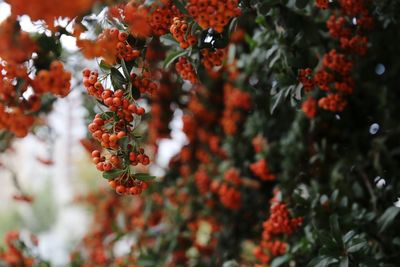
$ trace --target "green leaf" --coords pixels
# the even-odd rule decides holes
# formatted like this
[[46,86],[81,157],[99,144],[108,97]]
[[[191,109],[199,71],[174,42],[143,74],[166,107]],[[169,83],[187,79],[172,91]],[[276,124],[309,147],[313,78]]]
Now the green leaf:
[[130,90],[133,98],[135,99],[139,99],[141,95],[141,94],[138,88],[137,88],[130,83],[128,87],[128,90]]
[[388,228],[393,222],[395,218],[398,214],[400,212],[400,208],[393,206],[391,206],[381,215],[377,221],[379,229],[379,232],[382,232]]
[[296,0],[296,7],[302,9],[306,7],[309,1],[310,0]]
[[122,138],[117,141],[119,142],[117,142],[119,146],[123,148],[125,150],[126,150],[129,143],[129,139],[128,136],[126,136],[122,137]]
[[168,68],[174,61],[180,57],[185,55],[188,54],[188,50],[185,50],[181,51],[176,51],[169,54],[165,59],[163,65],[164,68]]
[[188,12],[185,7],[183,3],[181,1],[177,0],[173,0],[174,5],[177,7],[180,12],[184,14],[188,14]]
[[230,22],[228,29],[228,36],[230,37],[236,28],[238,21],[239,20],[235,17],[236,18],[233,18]]
[[104,112],[100,114],[100,118],[103,120],[107,120],[113,117],[114,117],[115,113],[110,111],[108,112]]
[[331,263],[335,263],[339,261],[335,258],[330,257],[323,255],[321,255],[315,258],[311,261],[309,263],[307,266],[308,267],[328,267]]
[[356,234],[357,233],[353,230],[352,230],[348,232],[343,236],[343,241],[344,243],[348,243]]
[[278,267],[287,262],[291,259],[290,255],[286,254],[284,255],[279,257],[273,258],[275,259],[271,262],[270,267]]
[[364,248],[367,248],[368,246],[368,245],[365,239],[361,238],[356,238],[352,240],[351,245],[347,248],[347,252],[350,253],[355,253],[359,251]]
[[330,216],[330,226],[332,235],[334,238],[337,244],[342,247],[343,245],[342,235],[340,229],[338,219],[338,215],[336,214],[334,214]]
[[113,67],[112,66],[108,64],[103,60],[101,60],[99,64],[99,67],[104,71],[111,71],[109,70]]
[[347,256],[346,256],[342,258],[341,259],[339,263],[339,267],[349,267],[349,260]]
[[130,75],[124,60],[122,58],[121,60],[121,64],[125,78],[126,81],[129,81],[130,79]]
[[272,101],[274,101],[272,105],[270,105],[270,114],[273,114],[279,103],[281,102],[283,94],[285,90],[281,89],[279,92],[272,97]]
[[103,172],[103,178],[108,179],[108,180],[116,178],[121,175],[126,171],[122,169],[115,169],[113,170]]
[[160,42],[165,45],[168,46],[179,46],[179,43],[171,34],[167,34],[160,37]]
[[257,43],[250,35],[246,34],[245,35],[245,40],[249,46],[250,48],[250,50],[253,50],[256,46],[257,48]]
[[123,89],[123,87],[127,82],[123,75],[116,68],[112,67],[111,70],[111,82],[115,90],[122,89]]
[[135,176],[135,178],[139,180],[147,182],[148,181],[154,180],[157,177],[153,176],[152,176],[147,173],[137,173],[133,175]]

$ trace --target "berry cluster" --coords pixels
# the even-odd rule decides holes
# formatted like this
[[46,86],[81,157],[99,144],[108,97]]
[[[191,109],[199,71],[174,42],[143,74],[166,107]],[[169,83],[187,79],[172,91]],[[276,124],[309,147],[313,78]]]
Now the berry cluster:
[[309,96],[302,104],[301,108],[305,115],[310,119],[311,119],[315,118],[317,111],[317,102],[314,97]]
[[263,228],[262,239],[259,246],[256,247],[253,253],[259,261],[263,264],[268,264],[272,257],[276,257],[285,253],[287,248],[287,243],[277,239],[274,239],[274,237],[284,235],[288,237],[301,225],[303,221],[302,217],[291,218],[288,210],[286,204],[275,201],[274,200],[270,208],[270,216],[263,224]]
[[[83,72],[84,80],[83,84],[87,89],[89,94],[95,96],[109,111],[96,115],[93,121],[88,128],[94,139],[100,142],[102,147],[108,150],[107,156],[102,156],[100,151],[96,150],[92,152],[93,161],[99,171],[106,172],[102,175],[109,179],[110,186],[115,189],[118,194],[139,194],[148,187],[148,184],[138,179],[137,175],[131,173],[130,166],[137,166],[139,163],[145,166],[150,163],[149,157],[144,153],[144,149],[139,148],[133,133],[136,126],[133,123],[135,116],[142,116],[145,112],[144,108],[136,105],[130,93],[120,89],[114,91],[109,89],[104,89],[103,85],[98,80],[98,72],[85,69]],[[133,80],[147,81],[146,86],[154,83],[144,78],[140,78],[135,75],[130,75]],[[142,91],[148,91],[146,88]]]
[[28,33],[21,30],[15,16],[10,16],[0,24],[0,56],[2,60],[9,62],[21,63],[27,60],[31,57],[32,53],[36,51],[37,47],[34,41],[30,37]]
[[147,93],[151,95],[152,95],[157,91],[158,91],[158,84],[150,79],[151,73],[149,72],[143,72],[141,76],[137,75],[133,72],[130,77],[132,83],[134,87],[138,89],[138,91],[142,94]]
[[211,192],[215,193],[218,195],[220,203],[227,208],[234,210],[240,209],[241,205],[241,193],[239,190],[239,188],[242,183],[238,170],[234,168],[229,168],[224,174],[224,180],[222,181],[214,180],[211,184]]
[[[42,106],[41,96],[46,93],[63,97],[69,93],[71,85],[71,73],[64,70],[63,64],[59,61],[55,60],[48,62],[50,66],[50,70],[42,69],[35,69],[34,66],[28,70],[27,66],[32,57],[33,53],[39,51],[38,45],[29,37],[28,33],[21,30],[15,17],[11,16],[0,24],[0,103],[0,130],[5,130],[10,132],[17,137],[22,137],[26,136],[33,125],[38,114]],[[33,75],[34,71],[37,71],[37,76]]]
[[[7,247],[3,250],[4,249],[0,250],[0,261],[8,266],[34,266],[38,264],[38,260],[27,252],[28,249],[27,242],[21,239],[20,233],[16,231],[8,231],[5,236],[5,243]],[[30,234],[29,243],[33,246],[38,246],[38,240],[36,236]]]
[[139,57],[142,53],[138,50],[133,48],[128,42],[128,32],[120,31],[116,28],[107,28],[98,36],[97,40],[93,41],[80,38],[80,34],[78,33],[76,34],[77,40],[77,46],[81,48],[83,53],[86,58],[102,57],[105,63],[110,65],[114,65],[118,60],[122,59],[126,61],[131,61]]
[[53,26],[55,19],[60,17],[67,18],[73,18],[90,10],[95,1],[96,0],[88,0],[66,1],[57,1],[56,3],[52,0],[34,0],[30,1],[18,0],[6,0],[11,5],[12,9],[12,13],[16,15],[28,15],[33,20],[43,20],[47,22],[49,26]]
[[36,93],[41,94],[48,92],[58,96],[64,97],[68,95],[70,91],[71,85],[70,81],[71,79],[71,73],[65,70],[61,61],[53,61],[50,66],[50,70],[40,70],[37,75],[33,81],[33,86]]
[[252,106],[252,102],[249,93],[243,91],[237,88],[234,88],[232,84],[226,83],[224,86],[224,100],[225,106],[221,120],[221,124],[225,134],[229,135],[233,135],[237,132],[238,128],[238,124],[243,118],[242,112],[250,110]]
[[150,6],[150,10],[153,10],[148,20],[149,24],[151,27],[153,32],[156,36],[160,36],[166,34],[170,31],[170,25],[172,24],[172,20],[175,16],[179,14],[179,12],[171,0],[167,0],[167,1],[168,2],[161,6],[154,3]]
[[198,83],[198,80],[197,75],[193,66],[189,61],[187,57],[180,57],[175,65],[176,70],[183,80],[187,80],[194,84]]
[[[144,0],[138,1],[129,1],[123,8],[124,22],[128,25],[130,33],[135,37],[142,38],[146,38],[151,36],[152,30],[151,26],[149,22],[150,14],[150,8],[144,5]],[[151,7],[154,8],[155,6]]]
[[222,32],[225,26],[229,23],[232,18],[240,15],[242,13],[238,7],[238,0],[200,0],[202,1],[194,0],[189,0],[187,5],[187,9],[189,13],[202,28],[205,29],[212,28],[218,32]]
[[250,169],[254,175],[260,178],[261,180],[266,181],[274,181],[276,178],[276,176],[270,172],[268,164],[266,160],[264,159],[262,159],[255,162],[250,165]]
[[196,44],[197,40],[196,36],[192,34],[187,22],[185,20],[178,17],[173,17],[173,22],[170,28],[170,32],[179,43],[181,48],[185,49]]
[[[299,81],[303,84],[304,88],[307,93],[311,92],[316,87],[328,94],[318,100],[318,107],[334,112],[340,112],[345,109],[347,102],[344,96],[353,93],[355,85],[354,81],[351,75],[354,63],[351,55],[364,56],[367,52],[367,48],[368,38],[359,34],[364,30],[373,28],[373,21],[365,5],[363,0],[351,1],[339,0],[340,10],[331,15],[326,24],[332,38],[338,40],[341,51],[340,53],[334,48],[324,55],[321,68],[317,71],[313,77],[311,69],[303,69],[299,71]],[[309,97],[306,102],[302,105],[302,109],[308,118],[314,118],[316,114],[315,103],[314,98]],[[317,0],[316,5],[322,9],[327,9],[330,2]]]
[[208,72],[212,71],[214,67],[217,67],[222,66],[223,62],[225,58],[225,54],[226,54],[224,49],[218,49],[214,51],[210,51],[209,49],[202,49],[201,51],[202,59],[202,63],[204,67],[205,67]]
[[204,169],[198,169],[194,175],[195,182],[198,190],[200,193],[200,194],[204,195],[208,193],[209,191],[211,180],[207,173]]

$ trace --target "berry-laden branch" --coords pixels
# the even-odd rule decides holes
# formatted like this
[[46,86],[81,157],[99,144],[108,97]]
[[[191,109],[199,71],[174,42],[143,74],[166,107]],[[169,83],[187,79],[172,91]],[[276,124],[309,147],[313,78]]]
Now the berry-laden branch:
[[[303,85],[305,92],[309,95],[307,100],[303,102],[302,109],[308,118],[314,118],[317,113],[317,105],[321,108],[333,112],[341,112],[346,108],[347,104],[346,95],[353,94],[355,84],[352,72],[355,62],[356,56],[365,56],[367,52],[368,38],[362,34],[367,30],[372,30],[374,22],[363,0],[355,1],[339,0],[339,6],[327,20],[326,25],[332,38],[338,41],[338,48],[332,49],[323,56],[321,65],[314,75],[312,69],[308,68],[299,70],[299,80]],[[330,7],[329,1],[317,0],[315,5],[324,10]],[[318,89],[327,95],[315,101],[315,96],[318,92]]]

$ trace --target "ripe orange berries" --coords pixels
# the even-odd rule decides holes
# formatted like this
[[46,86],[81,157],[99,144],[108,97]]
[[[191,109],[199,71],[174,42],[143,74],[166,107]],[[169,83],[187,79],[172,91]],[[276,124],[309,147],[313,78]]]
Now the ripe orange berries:
[[193,45],[196,44],[197,40],[196,36],[190,33],[191,29],[188,27],[188,23],[184,20],[179,18],[180,17],[173,17],[173,22],[170,28],[170,32],[179,43],[181,48],[184,49],[188,48],[188,47]]
[[[353,60],[353,54],[364,56],[367,52],[368,37],[360,35],[364,29],[371,29],[373,22],[368,10],[365,6],[364,1],[355,1],[339,0],[339,6],[340,8],[333,13],[326,22],[327,27],[332,38],[339,40],[341,52],[338,52],[335,48],[325,54],[322,60],[322,66],[312,78],[312,69],[303,69],[299,71],[299,79],[307,93],[317,88],[327,92],[327,95],[318,100],[318,106],[323,109],[333,112],[340,112],[345,109],[347,102],[344,96],[353,93],[355,87],[355,83],[351,75],[354,63]],[[316,100],[312,97],[308,97],[306,101],[302,103],[302,109],[308,118],[313,118],[316,114]],[[329,1],[325,0],[316,0],[317,8],[326,9],[329,7]],[[356,25],[350,22],[357,15]]]
[[70,84],[71,76],[71,72],[65,71],[63,65],[61,61],[53,61],[50,66],[50,70],[43,70],[39,71],[37,75],[33,81],[33,86],[36,93],[42,94],[48,92],[59,96],[64,97],[69,94],[71,87],[71,82]]
[[38,48],[37,47],[33,40],[30,37],[28,33],[21,30],[17,27],[14,26],[18,23],[15,16],[10,16],[0,24],[0,57],[1,59],[10,63],[21,63],[29,59],[34,51]]
[[130,61],[139,57],[141,53],[139,50],[133,48],[128,42],[128,33],[119,30],[115,28],[106,29],[100,34],[95,42],[88,40],[83,40],[77,37],[77,46],[81,48],[84,55],[88,58],[101,57],[108,64],[112,65],[116,63],[118,59],[122,59],[126,61]]
[[[156,83],[152,81],[149,78],[145,77],[151,75],[145,73],[145,74],[141,76],[135,75],[137,74],[132,73],[131,76],[131,81],[134,87],[138,89],[141,94],[147,93],[151,95],[152,95],[157,91],[158,87],[157,83]],[[144,114],[144,110],[143,108],[143,113],[142,116]],[[141,113],[142,111],[142,110],[140,111]]]
[[178,61],[175,66],[176,70],[183,80],[187,80],[194,84],[198,83],[197,75],[192,64],[191,64],[187,58],[188,57],[180,57]]
[[212,28],[218,32],[222,32],[224,27],[229,23],[232,18],[240,15],[242,13],[238,7],[238,0],[189,0],[188,2],[187,9],[189,13],[203,29]]
[[160,36],[166,34],[170,31],[170,26],[172,23],[172,18],[176,16],[179,12],[175,6],[176,5],[173,5],[172,1],[168,0],[166,4],[165,2],[161,7],[158,3],[153,3],[150,8],[150,10],[154,10],[151,13],[150,17],[148,18],[148,22],[151,27],[152,30],[154,35]]
[[[88,126],[89,131],[94,139],[100,142],[101,146],[107,149],[108,155],[102,156],[99,150],[92,151],[92,160],[98,170],[102,172],[104,177],[108,179],[111,187],[115,189],[118,194],[139,194],[149,185],[135,178],[135,174],[131,173],[130,165],[134,166],[141,164],[145,166],[151,163],[148,156],[144,153],[144,149],[138,147],[136,137],[131,133],[137,125],[133,125],[134,116],[142,116],[145,112],[144,108],[136,105],[129,92],[122,89],[113,90],[104,88],[99,80],[97,71],[91,71],[86,68],[83,72],[83,83],[90,95],[94,96],[104,105],[108,107],[109,111],[96,114],[92,122]],[[146,78],[133,75],[131,76],[133,85],[143,87],[143,91],[155,90],[156,84]],[[118,33],[119,39],[123,39],[127,36]],[[114,30],[113,34],[117,34]]]
[[59,1],[55,2],[52,0],[32,0],[28,1],[20,0],[10,0],[6,1],[12,6],[12,13],[16,15],[28,15],[33,20],[45,20],[51,27],[55,19],[60,17],[67,18],[73,18],[81,14],[83,14],[91,8],[95,0],[87,0],[65,1]]
[[204,66],[208,71],[212,71],[214,67],[217,67],[222,66],[225,56],[225,50],[223,49],[217,49],[217,50],[213,52],[208,49],[202,49],[201,51],[202,59],[202,63]]
[[317,109],[317,102],[314,98],[310,96],[307,100],[303,102],[301,108],[304,113],[309,119],[313,119],[316,115]]
[[250,169],[254,175],[255,175],[264,181],[274,181],[276,178],[276,176],[270,172],[268,164],[266,160],[264,159],[262,159],[250,165]]
[[284,235],[290,236],[303,222],[303,217],[290,218],[291,217],[285,203],[273,202],[270,208],[270,216],[263,224],[263,228],[262,239],[259,246],[254,249],[253,253],[258,260],[263,264],[268,264],[272,258],[277,256],[282,255],[286,252],[287,247],[286,243],[277,239],[272,239]]

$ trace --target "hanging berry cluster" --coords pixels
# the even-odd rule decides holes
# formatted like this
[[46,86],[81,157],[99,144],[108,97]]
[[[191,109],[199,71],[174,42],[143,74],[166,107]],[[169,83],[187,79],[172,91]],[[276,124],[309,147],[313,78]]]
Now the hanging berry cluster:
[[221,124],[225,134],[230,135],[234,135],[238,130],[238,126],[239,122],[243,119],[243,112],[251,109],[252,105],[250,94],[239,89],[234,87],[231,83],[226,83],[224,86],[224,98],[225,108],[223,112],[223,115],[221,119]]
[[[368,10],[365,6],[365,0],[359,0],[355,1],[339,0],[340,9],[335,11],[328,20],[326,25],[332,38],[337,40],[339,44],[339,49],[332,49],[323,56],[321,68],[313,75],[312,69],[301,69],[299,72],[299,79],[307,93],[311,93],[316,88],[328,94],[317,101],[311,96],[303,103],[302,108],[307,117],[312,118],[316,116],[316,105],[323,109],[333,112],[340,112],[344,110],[347,104],[345,96],[353,93],[355,85],[351,72],[353,68],[355,56],[364,56],[367,52],[368,38],[360,34],[364,31],[373,28],[373,21]],[[329,8],[329,2],[317,0],[316,4],[318,8],[325,9]]]
[[302,217],[291,218],[288,210],[286,204],[273,199],[270,209],[270,216],[263,224],[263,228],[262,239],[259,246],[256,247],[253,252],[255,256],[262,265],[256,265],[261,267],[269,264],[270,260],[274,257],[282,255],[286,253],[287,247],[287,243],[278,238],[282,236],[290,237],[297,228],[301,225],[303,221]]
[[[25,137],[34,124],[42,106],[42,96],[48,93],[53,96],[65,97],[69,93],[71,85],[71,73],[65,70],[62,63],[54,58],[45,63],[49,65],[49,69],[35,69],[36,65],[29,69],[27,67],[29,62],[32,58],[33,54],[43,50],[27,33],[21,30],[16,17],[12,15],[0,24],[0,103],[0,130],[4,130],[11,133],[17,137]],[[36,75],[33,74],[37,71]]]
[[[120,84],[121,89],[115,89],[116,85],[114,82],[114,90],[104,88],[102,83],[98,80],[99,74],[95,71],[91,71],[87,68],[83,72],[84,79],[83,83],[89,94],[95,97],[108,111],[103,112],[96,115],[93,121],[88,127],[90,132],[95,140],[99,141],[106,152],[102,153],[98,150],[92,151],[93,162],[95,163],[98,170],[103,172],[104,178],[108,179],[111,187],[115,189],[118,194],[139,194],[149,186],[145,181],[154,178],[142,173],[135,173],[131,167],[140,164],[144,166],[149,165],[150,160],[138,143],[138,138],[135,134],[135,130],[138,125],[135,124],[135,118],[139,118],[146,113],[144,108],[139,106],[132,94],[132,87],[134,85],[139,97],[141,93],[156,91],[157,85],[145,77],[140,77],[133,73],[127,79],[116,69],[112,69],[111,76],[111,80],[118,79],[124,80],[126,84]],[[124,64],[125,73],[129,72]]]
[[177,72],[183,80],[185,80],[189,81],[193,84],[199,83],[198,82],[198,80],[197,75],[195,69],[188,59],[187,57],[180,57],[178,61],[176,62],[175,67]]

